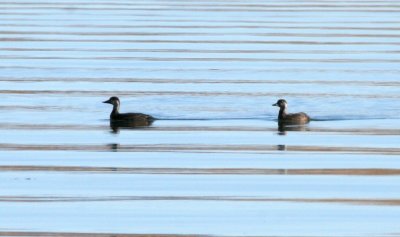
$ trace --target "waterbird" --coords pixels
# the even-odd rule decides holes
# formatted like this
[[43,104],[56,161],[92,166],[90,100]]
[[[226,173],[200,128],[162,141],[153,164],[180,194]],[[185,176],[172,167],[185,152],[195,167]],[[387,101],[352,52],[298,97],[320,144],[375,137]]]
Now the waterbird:
[[307,114],[303,112],[297,113],[287,113],[287,110],[288,104],[285,99],[280,99],[272,106],[277,106],[280,108],[278,117],[278,121],[280,125],[297,125],[309,123],[310,119],[310,118]]
[[141,113],[119,113],[120,103],[121,105],[119,98],[114,96],[112,97],[111,97],[107,100],[102,102],[105,103],[111,104],[113,105],[113,109],[110,115],[110,125],[125,127],[145,126],[149,126],[155,119],[155,118],[149,115]]

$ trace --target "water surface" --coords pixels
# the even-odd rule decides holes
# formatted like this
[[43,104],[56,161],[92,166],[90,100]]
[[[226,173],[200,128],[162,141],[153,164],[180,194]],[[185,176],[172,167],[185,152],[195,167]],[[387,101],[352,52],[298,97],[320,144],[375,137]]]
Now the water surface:
[[[400,3],[389,1],[333,1],[329,0],[275,1],[183,1],[179,0],[119,1],[97,0],[89,3],[78,0],[64,2],[23,0],[9,1],[0,0],[0,211],[0,236],[155,236],[198,235],[227,236],[399,236],[400,202],[400,69]],[[120,96],[123,111],[148,113],[158,118],[151,127],[111,130],[108,119],[110,106],[101,102],[112,96]],[[277,108],[270,106],[280,98],[286,98],[290,111],[305,111],[314,119],[308,126],[279,129],[277,123]]]

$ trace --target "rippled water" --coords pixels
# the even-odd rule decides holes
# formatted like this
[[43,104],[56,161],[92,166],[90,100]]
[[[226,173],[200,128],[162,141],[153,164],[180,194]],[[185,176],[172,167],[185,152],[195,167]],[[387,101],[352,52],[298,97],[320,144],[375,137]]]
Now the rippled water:
[[[247,1],[120,0],[72,1],[0,1],[0,211],[0,236],[121,236],[125,234],[251,236],[400,236],[400,76],[400,2],[355,0]],[[158,118],[151,127],[111,131],[108,119],[111,107],[101,102],[111,96],[120,96],[123,111],[148,113]],[[314,119],[309,125],[279,130],[276,121],[278,110],[270,105],[280,98],[286,98],[290,111],[305,111]]]

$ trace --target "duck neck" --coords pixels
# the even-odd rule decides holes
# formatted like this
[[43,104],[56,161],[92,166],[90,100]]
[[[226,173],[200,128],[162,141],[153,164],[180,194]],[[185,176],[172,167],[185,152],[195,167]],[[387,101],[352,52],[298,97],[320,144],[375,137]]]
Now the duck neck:
[[279,115],[278,119],[282,119],[285,118],[287,114],[286,107],[280,107]]
[[113,104],[113,109],[110,115],[110,117],[112,117],[119,114],[119,109],[120,105],[119,102],[117,102]]

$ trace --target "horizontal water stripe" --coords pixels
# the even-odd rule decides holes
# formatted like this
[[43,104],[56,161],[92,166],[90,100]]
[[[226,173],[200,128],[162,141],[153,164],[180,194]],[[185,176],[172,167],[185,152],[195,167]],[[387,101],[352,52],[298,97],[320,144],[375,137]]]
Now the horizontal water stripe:
[[15,237],[45,237],[43,236],[50,237],[184,237],[182,236],[189,237],[207,237],[207,235],[191,235],[169,234],[144,234],[122,233],[124,234],[116,233],[89,233],[67,232],[48,232],[20,231],[0,231],[0,236]]
[[[293,74],[304,73],[308,74],[306,78],[314,78],[310,75],[317,75],[321,78],[321,74],[325,74],[324,78],[328,83],[338,77],[332,77],[327,73],[341,73],[340,77],[347,82],[352,80],[358,82],[365,81],[367,76],[372,74],[373,76],[366,81],[374,81],[375,74],[379,74],[382,78],[384,76],[397,75],[400,71],[395,69],[361,68],[348,69],[324,67],[314,68],[304,68],[288,67],[271,69],[260,67],[239,68],[235,67],[221,66],[217,69],[212,67],[206,67],[202,66],[196,67],[176,68],[172,67],[161,67],[154,71],[149,67],[143,66],[139,68],[135,67],[119,67],[107,68],[94,65],[87,65],[83,67],[76,66],[74,67],[62,65],[52,66],[42,65],[35,66],[0,66],[0,70],[4,73],[0,81],[11,81],[15,80],[28,81],[40,81],[41,79],[35,74],[28,78],[23,72],[28,71],[32,73],[44,71],[49,75],[41,78],[57,81],[57,79],[50,73],[60,71],[74,71],[84,81],[89,81],[98,79],[103,81],[106,73],[111,78],[115,77],[116,83],[126,80],[128,83],[133,71],[137,76],[140,72],[140,77],[135,76],[135,78],[143,78],[143,73],[148,77],[142,80],[162,79],[159,74],[165,73],[172,74],[176,80],[178,75],[184,75],[183,78],[199,79],[199,84],[205,78],[198,78],[198,74],[203,77],[205,72],[213,79],[217,74],[220,80],[225,80],[234,78],[239,80],[243,80],[247,78],[251,80],[260,80],[261,73],[274,73],[281,77],[283,76],[284,81],[290,80],[286,75],[291,75],[290,79],[298,82],[307,79],[292,77]],[[385,77],[384,81],[396,82],[398,77]],[[12,76],[5,77],[5,73],[10,73],[15,72]],[[270,81],[271,77],[264,77],[265,81]],[[100,73],[95,79],[92,75]],[[115,71],[119,72],[118,77],[115,76]],[[256,75],[247,74],[249,71]],[[228,72],[233,74],[227,76]],[[68,79],[64,77],[59,77],[62,79]],[[86,72],[91,72],[89,76]],[[381,81],[375,81],[376,84]],[[18,73],[20,70],[22,73]]]
[[[366,26],[363,24],[350,26],[337,25],[333,25],[321,26],[321,23],[317,25],[303,24],[296,22],[250,22],[244,25],[242,21],[238,22],[222,21],[218,24],[215,22],[199,21],[189,22],[185,24],[185,21],[175,21],[149,20],[141,24],[135,23],[123,25],[122,23],[116,24],[84,24],[80,25],[76,24],[64,24],[44,23],[40,24],[28,23],[16,23],[11,21],[8,23],[0,23],[1,30],[11,30],[17,32],[24,32],[35,29],[50,33],[55,30],[61,31],[66,34],[68,33],[91,32],[99,32],[100,28],[104,33],[111,32],[129,31],[136,30],[139,32],[156,33],[155,30],[167,33],[170,32],[192,33],[203,29],[203,31],[217,33],[222,29],[228,32],[271,32],[276,33],[280,30],[283,32],[293,31],[294,32],[308,32],[304,30],[308,30],[314,33],[316,29],[320,33],[324,32],[329,33],[333,31],[341,32],[343,34],[348,31],[348,33],[354,32],[373,33],[371,32],[382,33],[396,33],[400,28],[395,26],[385,26],[381,27],[375,26]],[[154,23],[150,24],[147,22],[155,22],[159,24]]]
[[311,94],[309,93],[291,92],[287,93],[283,92],[281,93],[259,92],[227,92],[221,91],[211,92],[203,91],[205,92],[187,91],[119,91],[89,91],[67,90],[60,91],[56,90],[0,90],[0,94],[9,94],[32,95],[57,95],[80,96],[101,96],[110,97],[116,94],[120,96],[173,96],[171,95],[180,96],[200,96],[204,97],[211,96],[220,96],[259,97],[263,97],[267,96],[276,98],[279,97],[289,96],[292,97],[298,96],[305,97],[346,97],[351,98],[351,97],[371,99],[384,98],[391,98],[396,99],[400,98],[400,94],[377,95],[379,94],[362,94],[328,93],[315,93]]
[[287,39],[281,40],[247,40],[241,39],[237,40],[207,39],[190,40],[190,39],[185,40],[173,39],[152,39],[150,36],[149,39],[126,39],[122,36],[121,39],[80,39],[76,38],[66,39],[65,37],[61,38],[46,38],[24,37],[3,36],[0,40],[3,42],[79,42],[83,43],[87,42],[96,43],[111,43],[130,43],[153,44],[172,44],[176,43],[185,44],[250,44],[263,44],[261,45],[270,44],[274,45],[278,44],[301,45],[376,45],[374,46],[385,45],[396,46],[400,45],[400,41],[387,41],[389,40],[381,41],[383,40],[375,41],[359,41],[350,38],[348,42],[344,41],[335,41],[331,39],[323,39],[323,41],[309,40],[290,40],[291,36]]
[[1,14],[12,14],[10,15],[27,14],[33,12],[36,14],[45,14],[45,11],[49,11],[46,14],[52,15],[57,13],[57,11],[62,12],[70,11],[75,14],[79,14],[83,12],[89,13],[94,12],[98,14],[106,14],[112,12],[126,13],[127,12],[155,12],[159,13],[172,12],[176,13],[189,12],[210,12],[210,13],[223,11],[226,14],[230,13],[245,12],[259,13],[260,12],[268,13],[273,12],[295,13],[300,12],[328,12],[326,13],[335,12],[362,13],[372,12],[377,13],[386,12],[391,13],[400,11],[400,5],[346,5],[340,6],[336,4],[321,6],[323,5],[311,5],[305,6],[293,4],[289,5],[265,5],[251,6],[213,5],[174,5],[176,6],[166,5],[162,6],[158,5],[141,5],[118,7],[100,6],[94,7],[93,5],[87,6],[83,5],[55,6],[21,6],[15,7],[3,5]]
[[333,203],[359,205],[385,205],[396,206],[400,205],[400,199],[342,199],[338,198],[334,199],[324,199],[290,198],[262,198],[246,197],[204,196],[132,196],[110,197],[40,197],[32,196],[34,197],[26,196],[0,196],[0,202],[65,202],[101,202],[124,201],[157,201],[161,200],[166,201],[207,201],[236,202],[234,201],[243,202],[274,202],[317,203],[326,203],[328,204]]
[[[266,127],[256,126],[186,126],[157,126],[159,127],[139,128],[135,128],[138,130],[161,131],[168,131],[172,132],[185,131],[194,132],[198,131],[205,132],[209,131],[216,132],[260,132],[264,133],[269,132],[275,132],[277,131],[276,127],[264,126]],[[383,129],[375,128],[333,128],[319,127],[315,127],[297,128],[296,127],[288,128],[288,131],[306,131],[309,133],[313,132],[320,133],[342,133],[352,135],[400,135],[400,129],[392,128]],[[0,126],[0,130],[80,130],[78,131],[87,130],[106,130],[110,127],[107,125],[88,125],[66,124],[12,124],[2,123]],[[28,107],[27,110],[41,110],[39,111],[48,110],[53,111],[66,110],[66,108],[47,107]],[[0,110],[2,109],[0,105]],[[7,108],[8,111],[11,110]]]
[[85,21],[77,19],[71,19],[65,22],[51,22],[35,18],[28,22],[24,22],[24,19],[10,19],[0,16],[2,29],[37,28],[41,29],[62,27],[66,30],[75,30],[84,29],[91,30],[102,29],[105,31],[115,28],[128,29],[139,29],[143,30],[148,29],[154,29],[158,30],[162,29],[177,30],[187,30],[203,28],[208,29],[221,29],[232,30],[239,29],[243,30],[248,29],[300,29],[304,30],[309,29],[320,30],[329,32],[329,30],[364,30],[368,32],[371,30],[391,32],[397,30],[399,21],[381,21],[377,20],[365,22],[361,20],[355,21],[345,21],[341,20],[333,21],[320,21],[317,23],[310,21],[305,21],[302,19],[291,21],[287,20],[263,20],[257,19],[253,20],[249,19],[242,20],[230,19],[223,20],[219,19],[212,20],[206,19],[156,19],[158,18],[147,19],[139,17],[133,21],[129,22],[122,22],[115,19],[109,19],[109,21],[104,21],[100,23],[95,21]]
[[85,36],[85,38],[89,38],[89,36],[93,36],[93,38],[100,36],[111,38],[112,37],[116,39],[121,36],[133,37],[133,36],[137,37],[158,36],[163,36],[164,39],[170,36],[198,36],[199,39],[202,36],[246,36],[249,40],[253,37],[265,38],[284,37],[297,38],[295,37],[314,38],[326,37],[339,38],[345,38],[349,37],[356,38],[383,38],[388,39],[392,38],[399,39],[400,34],[379,34],[381,35],[373,34],[343,34],[335,33],[331,34],[317,33],[319,34],[313,33],[249,33],[248,32],[238,33],[232,33],[202,32],[170,32],[166,33],[158,32],[153,32],[149,33],[145,32],[63,32],[27,31],[0,31],[3,37],[24,36],[24,35],[37,36]]
[[108,151],[113,152],[117,151],[126,152],[206,152],[210,153],[219,152],[234,153],[238,152],[249,153],[264,153],[266,154],[278,152],[318,152],[352,154],[375,154],[396,155],[400,155],[400,148],[395,147],[391,148],[387,147],[359,147],[321,146],[277,145],[198,145],[194,144],[182,145],[177,144],[165,145],[121,145],[117,144],[99,145],[59,145],[55,144],[49,145],[20,144],[0,143],[0,150],[27,151]]
[[218,169],[172,168],[137,168],[115,167],[92,167],[74,166],[70,167],[60,166],[0,166],[0,171],[20,171],[33,172],[37,171],[42,172],[77,172],[116,173],[139,174],[163,174],[200,175],[279,175],[308,175],[306,176],[315,175],[354,175],[358,176],[362,175],[383,176],[391,176],[393,175],[400,176],[400,169],[255,169],[238,169],[226,168]]
[[144,53],[173,54],[220,54],[236,54],[240,55],[245,54],[250,54],[254,55],[261,54],[289,54],[294,55],[298,54],[311,55],[334,55],[338,54],[343,55],[360,55],[367,56],[364,54],[377,56],[391,54],[399,54],[400,50],[395,51],[383,50],[377,51],[359,50],[347,51],[337,50],[284,50],[274,49],[268,50],[262,49],[258,50],[232,49],[217,49],[213,50],[207,49],[188,49],[180,48],[182,49],[168,48],[151,48],[147,49],[139,48],[131,49],[133,48],[116,48],[112,49],[96,48],[88,49],[90,48],[77,48],[79,47],[71,48],[30,48],[30,46],[21,45],[19,48],[0,48],[0,49],[4,55],[23,55],[23,52],[32,52],[39,55],[44,52],[51,54],[77,52],[85,52],[86,57],[90,53],[104,53],[105,55],[109,55],[113,53],[120,54]]
[[[168,84],[226,84],[224,85],[233,84],[278,84],[299,85],[303,84],[312,85],[318,85],[320,86],[324,84],[333,85],[339,85],[345,82],[346,85],[359,86],[385,86],[389,87],[400,86],[400,81],[390,81],[392,80],[385,81],[381,80],[377,81],[371,80],[330,80],[318,80],[274,79],[269,78],[253,79],[244,78],[240,79],[220,78],[216,79],[206,78],[197,78],[193,79],[185,78],[140,78],[136,76],[134,77],[56,77],[34,77],[30,76],[12,77],[4,77],[0,77],[0,82],[18,82],[25,83],[48,82],[95,82],[102,82],[123,83],[127,82],[131,83]],[[56,70],[60,70],[63,68],[53,68]],[[280,70],[276,70],[275,72],[280,72]],[[294,69],[292,70],[296,71],[299,69]],[[370,73],[374,71],[366,71]]]
[[98,9],[98,7],[106,7],[110,9],[121,9],[118,7],[123,6],[125,10],[128,7],[149,7],[151,3],[158,7],[163,6],[174,7],[171,9],[175,9],[184,6],[209,7],[228,7],[235,8],[233,7],[246,8],[255,8],[259,9],[264,7],[268,8],[292,7],[327,7],[331,8],[350,7],[400,7],[400,4],[392,1],[336,1],[332,2],[326,1],[277,1],[278,2],[271,1],[266,4],[261,1],[259,2],[249,2],[245,3],[241,2],[217,1],[218,2],[204,1],[200,2],[192,1],[187,2],[181,1],[162,1],[164,2],[156,1],[135,1],[135,3],[129,2],[95,2],[89,6],[87,6],[82,2],[35,2],[31,1],[21,2],[5,2],[7,1],[1,3],[10,8],[20,9],[55,8],[61,8],[74,6],[78,9]]
[[[334,85],[336,86],[341,85],[345,82],[348,87],[348,85],[355,86],[368,86],[393,87],[400,86],[400,82],[398,81],[386,80],[388,81],[380,80],[379,81],[373,80],[334,80],[336,79],[328,80],[320,80],[301,79],[303,80],[295,79],[277,79],[268,78],[252,79],[244,78],[240,79],[222,78],[215,79],[207,78],[193,78],[195,79],[187,78],[160,78],[162,77],[154,78],[126,77],[47,77],[34,77],[30,76],[12,77],[4,77],[0,77],[0,82],[18,82],[20,86],[24,83],[35,83],[39,82],[44,83],[49,82],[61,82],[65,83],[70,82],[91,82],[96,83],[100,82],[125,83],[137,83],[160,84],[221,84],[226,85],[235,84],[244,85],[248,84],[252,85],[257,84],[264,84],[268,85],[271,84],[275,85],[279,84],[286,85],[316,85],[320,86],[327,85]],[[55,70],[60,70],[63,68],[55,68]],[[292,70],[299,72],[297,69]],[[366,71],[370,73],[374,71]],[[279,70],[274,71],[279,73]]]
[[274,169],[367,169],[396,169],[400,168],[400,159],[395,156],[372,154],[368,155],[364,154],[320,153],[316,152],[309,153],[303,152],[277,152],[267,155],[260,153],[232,153],[228,155],[221,153],[193,153],[187,152],[181,153],[159,152],[136,152],[133,154],[130,152],[121,152],[113,153],[109,152],[55,151],[16,151],[2,150],[0,153],[0,165],[5,166],[12,166],[16,164],[23,166],[59,166],[76,167],[80,166],[87,167],[108,167],[143,168],[194,168],[205,169],[210,168],[214,169],[233,168],[237,169],[241,168]]

